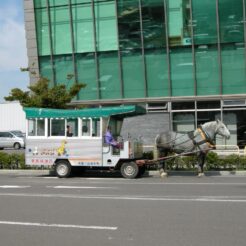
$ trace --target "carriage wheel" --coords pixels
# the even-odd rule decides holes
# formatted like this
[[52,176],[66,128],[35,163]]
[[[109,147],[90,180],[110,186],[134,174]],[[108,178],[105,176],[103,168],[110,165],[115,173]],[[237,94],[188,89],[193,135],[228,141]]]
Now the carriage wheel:
[[57,162],[55,166],[55,172],[58,177],[61,178],[69,177],[71,173],[71,166],[69,162],[65,160],[61,160]]
[[123,163],[120,170],[121,170],[121,173],[123,177],[129,179],[133,179],[137,177],[139,173],[139,169],[138,165],[134,162],[126,162],[128,163]]

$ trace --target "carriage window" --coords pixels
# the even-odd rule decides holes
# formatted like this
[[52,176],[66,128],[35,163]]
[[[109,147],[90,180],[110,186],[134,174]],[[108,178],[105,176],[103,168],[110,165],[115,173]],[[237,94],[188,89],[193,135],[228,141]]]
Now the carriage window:
[[35,119],[31,119],[29,120],[28,121],[28,136],[35,136],[36,128],[36,123],[35,125],[36,120]]
[[93,119],[92,122],[92,136],[95,137],[100,137],[100,119]]
[[37,119],[37,123],[36,121],[37,125],[37,136],[45,136],[45,120],[43,119]]
[[32,119],[28,120],[28,136],[45,136],[45,120],[43,119]]
[[115,137],[119,136],[122,128],[123,121],[118,119],[112,118],[110,120],[109,126],[111,127],[111,131],[114,137]]
[[89,119],[83,119],[82,122],[82,136],[90,136],[91,128],[91,123],[90,125],[91,120]]
[[66,125],[67,129],[67,136],[73,137],[77,137],[78,135],[78,119],[67,119],[67,127]]
[[65,119],[51,119],[51,136],[65,136]]

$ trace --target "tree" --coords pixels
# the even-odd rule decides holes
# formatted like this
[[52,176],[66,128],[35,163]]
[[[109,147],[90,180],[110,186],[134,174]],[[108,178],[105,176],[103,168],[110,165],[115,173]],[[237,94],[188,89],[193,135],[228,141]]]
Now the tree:
[[[40,78],[36,83],[28,87],[30,91],[22,91],[21,89],[17,88],[12,89],[9,96],[5,97],[5,101],[19,101],[23,107],[29,107],[52,108],[59,108],[63,109],[68,107],[67,104],[77,95],[81,88],[83,88],[87,85],[80,83],[76,83],[71,86],[68,90],[65,85],[61,84],[62,85],[56,85],[52,87],[49,86],[49,80],[46,78]],[[68,81],[74,76],[70,74],[67,77]]]

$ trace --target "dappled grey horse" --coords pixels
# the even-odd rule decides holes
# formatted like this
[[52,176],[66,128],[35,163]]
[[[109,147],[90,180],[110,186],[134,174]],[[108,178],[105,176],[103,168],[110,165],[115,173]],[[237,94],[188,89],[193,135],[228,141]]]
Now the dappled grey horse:
[[[195,131],[189,132],[184,134],[171,131],[163,132],[157,135],[155,141],[156,139],[156,146],[159,157],[164,157],[168,155],[168,153],[173,152],[177,154],[183,154],[191,152],[198,155],[198,176],[203,176],[203,168],[206,156],[208,151],[215,148],[214,141],[216,134],[220,135],[226,138],[230,138],[230,133],[226,126],[219,120],[208,122],[198,127]],[[165,160],[159,162],[158,166],[161,176],[164,177],[167,175],[166,170]]]

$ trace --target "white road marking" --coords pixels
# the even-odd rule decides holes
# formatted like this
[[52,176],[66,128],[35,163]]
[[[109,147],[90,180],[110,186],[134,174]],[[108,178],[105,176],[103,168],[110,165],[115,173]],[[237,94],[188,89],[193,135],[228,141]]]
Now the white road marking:
[[117,189],[114,187],[103,187],[87,186],[46,186],[47,188],[62,189]]
[[119,228],[117,227],[98,226],[94,226],[78,225],[60,224],[53,224],[39,223],[23,222],[5,221],[0,221],[0,224],[7,225],[17,225],[21,226],[40,227],[48,227],[63,228],[67,228],[84,229],[101,230],[116,230]]
[[28,188],[32,186],[24,186],[10,185],[3,185],[1,186],[0,187],[0,188],[7,189],[18,188],[16,189],[23,188]]
[[128,179],[122,178],[121,177],[117,178],[113,178],[107,177],[108,178],[101,177],[97,177],[93,178],[95,177],[91,177],[87,178],[85,177],[80,179],[93,180],[107,180],[105,179],[110,180],[121,180],[130,181]]
[[[246,187],[246,182],[244,183],[211,183],[213,182],[207,183],[203,182],[203,183],[198,182],[198,183],[195,182],[191,183],[185,182],[181,183],[177,182],[176,183],[166,182],[165,181],[161,183],[145,183],[145,185],[173,185],[196,185],[194,186],[201,185],[210,185],[208,186],[214,185],[223,186],[223,185],[228,186],[241,185],[245,185]],[[137,183],[140,184],[142,183]],[[142,185],[144,184],[143,182]]]
[[[212,186],[217,186],[215,185],[222,186],[238,186],[238,185],[242,186],[246,186],[246,182],[231,183],[227,183],[225,182],[221,183],[209,182],[211,183],[203,182],[204,183],[196,182],[166,182],[166,181],[154,183],[150,183],[138,182],[134,180],[128,180],[128,182],[108,182],[108,178],[107,181],[103,182],[98,181],[98,182],[95,180],[90,182],[89,184],[92,185],[94,184],[99,185],[99,184],[106,185],[106,184],[113,185],[147,185],[145,186],[154,185],[165,185],[163,186],[170,185],[182,185],[180,186],[188,185],[195,186],[202,185],[207,186],[205,185]],[[72,184],[81,184],[81,182],[77,181],[73,182],[69,182]]]
[[[54,176],[49,176],[45,177],[41,177],[44,179],[60,179],[58,177]],[[36,180],[36,177],[29,177],[31,178],[35,178]]]
[[50,198],[59,198],[80,199],[88,199],[109,200],[122,200],[143,201],[173,201],[194,202],[217,202],[238,203],[246,203],[246,196],[165,196],[161,197],[149,196],[94,196],[80,195],[58,194],[39,194],[17,193],[0,193],[0,196],[6,196],[25,197],[29,197]]

